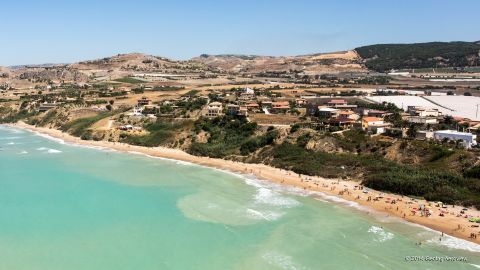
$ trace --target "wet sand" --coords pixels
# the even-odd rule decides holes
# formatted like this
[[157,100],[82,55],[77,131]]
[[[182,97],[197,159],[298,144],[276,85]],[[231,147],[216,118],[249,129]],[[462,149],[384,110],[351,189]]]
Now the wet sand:
[[[384,193],[361,187],[359,182],[330,179],[301,175],[293,172],[271,167],[263,164],[249,164],[227,160],[194,156],[180,150],[163,147],[157,147],[153,148],[129,145],[124,143],[101,141],[86,141],[54,129],[36,127],[20,122],[12,126],[25,129],[47,135],[71,143],[81,145],[108,148],[124,152],[136,152],[151,156],[184,161],[237,173],[254,175],[258,178],[280,184],[296,187],[307,192],[321,192],[328,195],[332,195],[346,200],[355,202],[373,211],[400,218],[406,221],[422,225],[439,232],[439,236],[443,233],[480,244],[480,227],[472,227],[473,223],[469,222],[465,215],[480,217],[480,211],[470,207],[463,216],[459,213],[464,207],[458,206],[443,208],[437,207],[435,203],[422,200],[417,200],[404,196]],[[433,213],[429,217],[423,216],[418,209],[419,205],[428,206]],[[472,238],[472,233],[477,238]],[[439,215],[443,211],[443,216]]]

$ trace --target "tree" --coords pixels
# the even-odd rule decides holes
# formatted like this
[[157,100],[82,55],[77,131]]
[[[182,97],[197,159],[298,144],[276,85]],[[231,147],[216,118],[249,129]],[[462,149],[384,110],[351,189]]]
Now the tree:
[[416,125],[412,124],[411,124],[408,129],[407,132],[407,136],[411,138],[415,138],[417,134],[417,129]]
[[394,124],[394,126],[398,127],[402,126],[403,122],[402,116],[397,112],[393,112],[395,113],[390,114],[385,117],[385,121],[389,122]]
[[110,111],[112,110],[112,107],[109,103],[107,106],[106,104],[106,109]]
[[110,100],[109,103],[111,105],[113,105],[114,104],[114,100]]
[[455,122],[452,116],[448,115],[444,117],[444,122],[445,124],[450,125],[454,124]]

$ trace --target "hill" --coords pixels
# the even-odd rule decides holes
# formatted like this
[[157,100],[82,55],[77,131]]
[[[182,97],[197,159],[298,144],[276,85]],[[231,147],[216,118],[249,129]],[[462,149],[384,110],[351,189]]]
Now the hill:
[[128,54],[119,54],[114,56],[71,64],[70,67],[83,73],[90,75],[94,73],[98,75],[108,72],[109,76],[123,74],[128,74],[132,72],[137,72],[141,73],[146,72],[151,72],[177,74],[192,73],[203,71],[205,67],[197,63],[193,63],[189,61],[181,61],[173,60],[163,57],[150,55],[139,53],[132,53]]
[[294,70],[306,74],[310,75],[326,73],[352,72],[366,72],[360,63],[360,58],[355,51],[344,51],[341,52],[295,56],[280,56],[276,57],[272,56],[240,55],[233,55],[229,54],[221,55],[202,55],[191,60],[193,62],[200,63],[223,72],[234,73],[241,73],[254,74],[272,72],[285,72]]
[[433,68],[448,67],[458,67],[475,66],[479,64],[480,52],[480,44],[477,42],[430,42],[428,43],[400,44],[383,44],[373,45],[356,48],[355,50],[362,58],[367,68],[377,71],[384,72],[393,69]]
[[11,73],[10,69],[9,69],[5,67],[0,66],[0,77],[5,77],[9,76],[10,72]]

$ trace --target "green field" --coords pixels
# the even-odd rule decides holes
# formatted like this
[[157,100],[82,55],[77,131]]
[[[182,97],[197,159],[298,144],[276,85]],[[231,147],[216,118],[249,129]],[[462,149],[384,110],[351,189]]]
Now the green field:
[[136,84],[144,83],[148,82],[140,79],[139,79],[131,77],[125,77],[117,79],[114,80],[114,81],[123,83]]

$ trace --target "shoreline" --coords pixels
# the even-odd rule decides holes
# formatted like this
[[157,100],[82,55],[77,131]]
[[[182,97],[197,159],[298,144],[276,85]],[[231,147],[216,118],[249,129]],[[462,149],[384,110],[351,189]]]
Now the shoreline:
[[[86,141],[56,129],[32,126],[19,121],[18,123],[5,125],[24,129],[48,136],[54,139],[62,140],[67,143],[72,143],[77,145],[110,149],[122,152],[141,154],[148,156],[186,162],[243,175],[253,175],[258,179],[286,186],[294,187],[309,193],[319,192],[326,195],[357,203],[358,205],[389,216],[397,217],[404,221],[424,226],[438,232],[440,237],[442,233],[447,235],[466,240],[480,245],[480,227],[470,227],[475,223],[470,223],[467,218],[457,216],[463,207],[459,206],[454,207],[450,206],[442,210],[447,211],[443,216],[439,216],[440,208],[432,204],[433,215],[423,218],[418,211],[414,214],[412,210],[422,204],[429,205],[426,200],[417,200],[404,196],[380,192],[367,188],[359,190],[360,182],[346,181],[338,179],[328,179],[312,176],[300,175],[291,171],[276,168],[263,164],[251,164],[206,157],[193,156],[181,150],[164,147],[145,147],[116,142],[100,141]],[[480,217],[480,211],[469,207],[467,214]],[[478,237],[474,239],[470,237],[473,232]],[[377,196],[384,196],[378,200],[372,200]],[[394,199],[397,204],[391,204]]]

